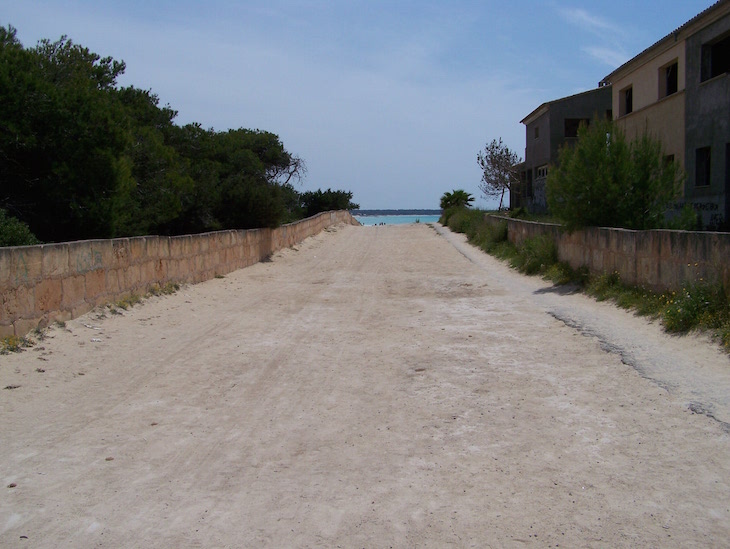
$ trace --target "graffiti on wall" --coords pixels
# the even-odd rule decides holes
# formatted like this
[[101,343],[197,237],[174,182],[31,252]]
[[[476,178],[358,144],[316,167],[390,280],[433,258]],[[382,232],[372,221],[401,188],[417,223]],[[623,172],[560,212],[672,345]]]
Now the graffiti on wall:
[[24,283],[28,281],[29,275],[29,271],[26,260],[25,253],[19,250],[17,253],[17,262],[15,266],[15,284]]
[[711,201],[707,201],[705,202],[681,202],[674,204],[673,208],[677,212],[681,211],[688,203],[692,207],[701,219],[703,227],[707,229],[719,228],[724,226],[726,222],[726,217],[721,211],[721,207],[717,202]]
[[103,267],[102,254],[101,252],[90,249],[76,255],[76,272],[84,272],[97,269]]

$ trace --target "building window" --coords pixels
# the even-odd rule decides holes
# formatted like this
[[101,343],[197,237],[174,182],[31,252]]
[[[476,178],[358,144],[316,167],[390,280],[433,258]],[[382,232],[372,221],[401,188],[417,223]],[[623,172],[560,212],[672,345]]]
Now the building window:
[[566,118],[564,122],[565,138],[574,138],[578,137],[578,131],[581,125],[589,125],[589,119],[571,118]]
[[539,137],[539,127],[535,127],[534,130],[534,139],[538,139]]
[[709,186],[711,182],[711,147],[703,147],[696,150],[695,182],[696,187]]
[[536,171],[536,179],[546,178],[548,173],[548,168],[547,164],[537,168]]
[[633,112],[633,90],[631,86],[620,91],[619,102],[619,108],[620,116],[624,116]]
[[704,44],[701,51],[701,81],[705,81],[725,73],[730,72],[730,35],[728,35],[712,43]]
[[678,62],[674,60],[674,62],[660,69],[659,82],[659,99],[666,97],[673,94],[677,93],[678,89]]

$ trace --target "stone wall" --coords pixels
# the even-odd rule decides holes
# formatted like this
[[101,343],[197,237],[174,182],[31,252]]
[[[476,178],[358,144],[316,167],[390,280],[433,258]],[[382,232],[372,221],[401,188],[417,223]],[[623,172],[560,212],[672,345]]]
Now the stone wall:
[[257,263],[278,250],[289,247],[337,223],[358,224],[347,210],[325,213],[274,229],[261,229],[242,231],[225,231],[173,237],[152,236],[106,240],[94,240],[31,246],[0,248],[0,337],[12,335],[22,336],[37,327],[43,327],[54,321],[71,319],[87,312],[96,306],[115,301],[135,293],[143,293],[156,284],[163,285],[169,282],[196,283]]
[[504,221],[508,222],[508,238],[514,245],[519,245],[526,239],[546,234],[552,237],[556,244],[559,260],[568,263],[572,268],[586,267],[593,273],[619,273],[621,280],[631,285],[641,286],[658,291],[677,289],[689,281],[708,280],[722,281],[726,289],[730,289],[730,233],[659,230],[641,231],[607,228],[589,228],[569,233],[565,232],[559,225],[534,222],[488,215],[487,220],[494,225]]

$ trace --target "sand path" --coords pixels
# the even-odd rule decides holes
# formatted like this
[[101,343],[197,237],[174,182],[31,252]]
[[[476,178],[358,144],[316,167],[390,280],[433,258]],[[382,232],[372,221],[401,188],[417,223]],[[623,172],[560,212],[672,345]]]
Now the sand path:
[[463,237],[422,225],[336,228],[250,268],[149,301],[120,315],[92,313],[49,331],[46,339],[23,353],[0,357],[0,387],[19,386],[0,391],[0,547],[708,547],[725,545],[730,537],[730,444],[727,382],[728,358],[701,338],[671,338],[653,324],[579,295],[560,295],[539,279],[522,277],[463,243]]

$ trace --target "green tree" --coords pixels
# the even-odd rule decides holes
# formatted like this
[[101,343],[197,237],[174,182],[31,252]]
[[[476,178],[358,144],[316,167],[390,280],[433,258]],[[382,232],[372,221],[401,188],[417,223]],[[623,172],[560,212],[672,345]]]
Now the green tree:
[[0,179],[4,182],[0,194],[0,205],[29,226],[43,241],[52,241],[115,236],[118,207],[130,190],[132,181],[129,165],[122,155],[128,144],[124,110],[112,94],[116,80],[124,70],[124,64],[99,56],[63,37],[54,43],[44,39],[33,49],[24,49],[17,39],[15,28],[0,28],[0,166]]
[[287,151],[277,135],[264,131],[242,129],[217,132],[194,123],[180,128],[173,123],[176,112],[168,106],[160,107],[156,94],[131,87],[119,89],[116,83],[125,68],[124,63],[96,54],[64,37],[55,42],[43,40],[33,49],[25,49],[17,39],[14,27],[0,28],[0,207],[46,241],[55,241],[148,234],[176,234],[231,228],[273,227],[302,213],[299,196],[292,186],[306,174],[305,161]]
[[573,146],[565,146],[560,150],[558,166],[551,167],[547,182],[547,198],[551,213],[562,220],[569,230],[587,226],[601,226],[640,229],[656,228],[662,225],[667,206],[677,197],[681,180],[681,172],[673,162],[667,162],[662,152],[661,144],[646,133],[636,140],[629,142],[622,131],[610,121],[596,118],[589,126],[584,125],[579,128],[577,143]]
[[218,163],[218,171],[220,200],[214,209],[214,214],[224,228],[239,229],[262,227],[275,227],[281,223],[286,213],[283,193],[278,178],[291,165],[292,157],[285,149],[277,135],[259,130],[238,129],[213,135],[214,158]]
[[359,209],[359,205],[352,202],[353,194],[352,192],[341,190],[333,190],[329,188],[325,191],[319,190],[306,192],[302,194],[300,199],[304,216],[309,217],[322,212],[330,211]]
[[13,217],[9,217],[4,209],[0,209],[0,247],[15,246],[22,246],[38,244],[41,243],[30,230],[26,224]]
[[461,189],[450,192],[445,192],[440,199],[440,206],[443,211],[451,208],[466,208],[470,207],[475,198],[472,195],[464,190]]
[[197,122],[180,127],[174,125],[171,129],[170,142],[181,157],[185,172],[194,182],[192,189],[182,197],[182,211],[174,221],[171,230],[173,234],[197,233],[222,229],[221,222],[217,219],[215,211],[221,200],[221,191],[219,181],[219,175],[222,160],[216,155],[215,139],[216,133],[212,130],[206,130]]
[[170,143],[172,135],[173,120],[177,113],[168,107],[160,108],[158,97],[149,91],[128,87],[118,91],[119,100],[126,109],[129,138],[128,145],[123,154],[130,164],[133,183],[126,204],[120,205],[118,213],[117,233],[125,235],[168,234],[174,232],[174,224],[182,212],[185,199],[192,191],[195,182],[186,171],[186,165],[183,158]]
[[499,209],[503,207],[504,196],[507,191],[512,197],[519,192],[520,179],[516,167],[522,159],[505,145],[499,137],[499,141],[495,139],[485,145],[484,152],[480,151],[477,156],[477,162],[482,171],[482,177],[479,187],[486,198],[500,198]]

